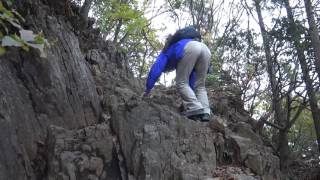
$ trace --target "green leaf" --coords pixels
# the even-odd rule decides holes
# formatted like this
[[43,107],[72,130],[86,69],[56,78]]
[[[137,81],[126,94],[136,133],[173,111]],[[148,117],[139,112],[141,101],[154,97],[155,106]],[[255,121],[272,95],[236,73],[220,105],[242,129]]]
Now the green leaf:
[[6,0],[6,4],[10,7],[11,7],[13,3],[12,0]]
[[0,46],[0,56],[2,56],[6,51],[6,49],[2,46]]
[[44,44],[39,44],[29,43],[25,43],[29,46],[32,47],[41,51],[43,51],[44,47]]
[[27,52],[29,52],[30,49],[28,45],[26,44],[22,44],[21,48]]
[[33,32],[34,31],[26,30],[23,29],[19,31],[20,33],[21,39],[24,41],[28,42],[32,42],[34,41],[36,36]]
[[16,23],[16,22],[12,20],[8,20],[9,23],[18,29],[23,29],[19,23]]
[[5,23],[0,19],[0,24],[4,29],[6,33],[7,35],[9,31]]
[[2,46],[5,46],[3,47],[7,46],[22,47],[23,45],[23,43],[17,40],[16,39],[9,36],[5,36],[2,40]]
[[35,43],[39,44],[43,44],[47,42],[46,41],[44,37],[42,32],[38,34],[37,34],[34,39]]
[[15,27],[19,29],[23,29],[22,28],[18,19],[16,18],[15,17],[11,11],[6,10],[4,13],[0,14],[0,18],[3,20],[8,22]]
[[46,58],[47,56],[45,49],[45,44],[44,43],[42,44],[26,43],[27,45],[31,47],[39,50],[40,52],[40,57]]
[[8,10],[7,9],[4,13],[5,16],[10,18],[14,18],[14,14],[10,11]]
[[15,10],[13,9],[11,10],[13,14],[19,18],[22,22],[25,22],[25,19]]
[[6,9],[4,7],[2,2],[0,0],[0,12],[4,12]]

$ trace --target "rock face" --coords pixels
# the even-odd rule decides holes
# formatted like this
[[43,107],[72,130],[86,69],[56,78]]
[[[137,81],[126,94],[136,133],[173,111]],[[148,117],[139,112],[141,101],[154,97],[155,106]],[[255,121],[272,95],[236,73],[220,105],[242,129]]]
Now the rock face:
[[112,135],[108,124],[103,123],[101,124],[87,127],[83,129],[75,131],[69,131],[60,127],[54,126],[50,126],[48,136],[49,151],[48,155],[49,159],[48,180],[60,179],[80,180],[95,179],[120,179],[121,175],[118,163],[117,155],[114,146],[114,139]]
[[0,179],[33,180],[45,179],[52,180],[128,180],[156,180],[175,179],[190,180],[223,178],[246,179],[280,179],[279,159],[272,154],[271,149],[265,146],[262,139],[254,130],[251,119],[244,109],[240,99],[233,93],[228,94],[226,90],[213,90],[209,92],[212,109],[215,115],[209,123],[195,122],[179,115],[179,99],[175,91],[159,88],[154,91],[155,97],[141,100],[140,95],[143,90],[142,83],[133,77],[124,54],[110,43],[102,41],[99,37],[99,31],[92,29],[81,29],[81,21],[74,6],[66,0],[47,1],[43,0],[19,0],[15,2],[17,7],[25,17],[27,27],[36,31],[41,29],[52,44],[45,59],[41,59],[36,51],[27,53],[16,49],[10,49],[6,55],[0,57]]
[[212,170],[216,165],[216,156],[214,143],[215,136],[210,129],[202,124],[187,120],[186,118],[182,118],[168,109],[162,107],[158,107],[154,103],[140,102],[130,107],[126,104],[118,106],[116,111],[112,111],[112,123],[114,126],[116,134],[118,134],[123,153],[126,158],[127,167],[130,175],[137,179],[204,179],[206,176],[211,177]]
[[97,123],[101,111],[100,100],[96,90],[95,82],[86,61],[84,56],[80,50],[78,37],[70,30],[71,26],[62,16],[56,16],[50,12],[50,8],[37,1],[29,1],[21,2],[17,1],[25,10],[29,9],[31,13],[25,16],[28,26],[33,28],[37,31],[43,30],[49,40],[55,40],[48,52],[48,59],[41,59],[37,52],[24,53],[16,49],[9,50],[5,55],[0,57],[0,154],[0,179],[31,179],[35,177],[33,169],[33,160],[37,158],[38,144],[44,143],[47,132],[47,127],[52,124],[72,129],[90,125]]

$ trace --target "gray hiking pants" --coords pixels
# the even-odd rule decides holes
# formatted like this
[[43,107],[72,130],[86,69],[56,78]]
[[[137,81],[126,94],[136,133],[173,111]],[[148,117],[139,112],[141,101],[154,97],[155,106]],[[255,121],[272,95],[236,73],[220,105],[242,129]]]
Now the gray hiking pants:
[[[176,81],[177,89],[180,94],[182,98],[185,110],[184,114],[188,116],[204,113],[210,114],[210,109],[208,99],[207,92],[205,88],[205,82],[210,61],[211,55],[210,51],[206,45],[200,42],[196,41],[190,41],[184,48],[184,56],[179,62],[177,66],[176,73]],[[189,85],[189,81],[190,75],[193,69],[195,69],[196,76],[195,85],[195,91],[193,91]]]

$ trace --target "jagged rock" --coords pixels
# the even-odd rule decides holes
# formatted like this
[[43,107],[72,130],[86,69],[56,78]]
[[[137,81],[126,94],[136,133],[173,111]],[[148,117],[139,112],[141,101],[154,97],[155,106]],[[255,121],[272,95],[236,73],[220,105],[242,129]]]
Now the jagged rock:
[[50,126],[48,138],[49,151],[48,180],[58,180],[62,177],[72,180],[81,180],[90,179],[94,180],[105,179],[115,179],[113,180],[121,179],[120,169],[118,169],[117,156],[114,150],[113,136],[110,133],[109,125],[105,124],[94,125],[83,129],[70,131],[56,126]]
[[280,171],[279,160],[276,156],[272,155],[272,151],[262,145],[254,143],[254,139],[247,138],[237,135],[232,132],[226,140],[228,145],[226,152],[231,156],[233,160],[232,162],[236,162],[240,164],[245,164],[249,168],[256,174],[262,177],[262,179],[280,179]]
[[223,180],[227,179],[244,180],[256,180],[260,179],[260,178],[249,172],[248,173],[248,169],[243,169],[239,167],[229,166],[223,166],[216,168],[216,169],[213,174],[214,174],[215,178],[211,178],[210,180]]
[[214,120],[209,122],[209,127],[213,130],[220,133],[225,134],[225,129],[227,126],[227,125],[226,121],[218,116],[214,116],[213,120],[214,118]]
[[258,134],[254,132],[251,125],[247,123],[241,122],[239,122],[233,125],[232,131],[243,137],[245,137],[251,139],[254,143],[258,145],[262,145],[263,143],[261,138]]
[[216,167],[216,158],[214,142],[214,136],[210,129],[202,124],[191,121],[176,114],[170,110],[149,102],[141,101],[135,106],[127,106],[123,104],[113,108],[111,120],[115,131],[118,136],[125,159],[128,170],[135,179],[168,179],[172,178],[183,179],[192,179],[192,177],[199,177],[211,175],[211,170]]
[[[215,113],[221,118],[216,118],[216,122],[211,123],[210,127],[214,130],[225,134],[224,139],[220,138],[220,142],[225,142],[224,144],[220,143],[217,145],[219,154],[218,159],[221,164],[228,164],[233,163],[240,164],[244,164],[251,169],[254,173],[259,175],[263,179],[280,179],[280,169],[278,157],[272,154],[272,150],[264,145],[261,136],[253,131],[252,121],[247,112],[243,110],[243,106],[239,99],[234,97],[234,95],[227,95],[231,92],[217,91],[210,91],[210,95],[213,106],[216,107]],[[218,101],[222,99],[222,104]]]
[[28,26],[36,32],[43,31],[47,39],[54,42],[48,52],[48,56],[46,60],[39,57],[39,53],[34,50],[27,53],[13,48],[8,50],[6,54],[0,57],[0,145],[0,179],[33,179],[42,172],[35,173],[32,168],[39,169],[36,161],[41,154],[37,154],[38,150],[37,142],[41,141],[45,141],[47,127],[50,125],[58,125],[67,128],[78,128],[97,123],[101,110],[99,97],[96,90],[95,82],[79,46],[79,42],[78,38],[72,31],[69,23],[61,16],[55,16],[50,12],[50,8],[39,1],[28,1],[15,1],[15,3],[20,5],[22,10],[22,14],[28,21]]
[[[146,179],[150,177],[154,179],[166,179],[171,176],[186,179],[191,179],[194,177],[203,177],[210,175],[210,170],[214,169],[217,163],[212,161],[212,157],[205,155],[200,151],[205,151],[206,153],[215,151],[213,154],[215,160],[222,164],[244,164],[248,167],[255,173],[264,179],[279,179],[279,162],[269,149],[264,147],[261,139],[252,129],[245,119],[239,123],[231,122],[222,117],[216,116],[208,125],[194,123],[194,122],[175,115],[177,111],[174,107],[159,106],[161,99],[152,99],[135,103],[135,106],[129,106],[128,103],[132,103],[132,99],[137,99],[136,94],[125,91],[117,91],[117,96],[113,96],[113,100],[110,103],[111,116],[112,124],[119,137],[127,164],[128,170],[133,172],[133,176],[137,179]],[[174,171],[164,169],[161,176],[157,170],[167,166],[167,163],[174,167]],[[192,134],[196,131],[202,132],[204,136],[196,136],[201,138],[196,141]],[[202,146],[201,142],[203,138],[210,141],[203,143],[207,146]],[[193,164],[202,168],[198,169],[194,168]],[[166,156],[171,158],[166,160]],[[253,152],[259,152],[257,155]]]
[[102,175],[103,167],[104,169],[103,164],[103,160],[101,158],[97,157],[91,157],[90,161],[89,170],[94,171],[95,171],[97,176],[100,177],[98,176]]

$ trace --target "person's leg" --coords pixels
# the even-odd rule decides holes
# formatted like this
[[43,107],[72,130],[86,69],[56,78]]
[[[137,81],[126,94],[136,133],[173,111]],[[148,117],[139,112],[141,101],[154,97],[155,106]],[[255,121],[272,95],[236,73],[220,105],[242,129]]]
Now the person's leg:
[[185,46],[184,51],[184,56],[179,62],[177,66],[176,73],[176,81],[177,89],[181,96],[183,101],[183,104],[185,108],[185,115],[190,116],[203,113],[203,109],[202,105],[198,100],[194,92],[189,85],[189,81],[190,75],[201,53],[201,51],[202,47],[200,43],[195,41],[191,41]]
[[196,63],[195,68],[196,73],[196,77],[195,90],[196,96],[198,100],[202,105],[204,109],[204,113],[206,113],[210,115],[210,108],[207,93],[205,86],[205,82],[207,75],[207,73],[211,57],[211,53],[207,46],[205,44],[201,43],[201,52],[200,57]]

